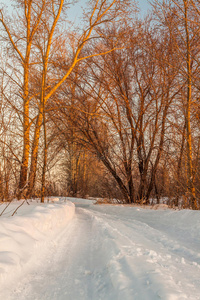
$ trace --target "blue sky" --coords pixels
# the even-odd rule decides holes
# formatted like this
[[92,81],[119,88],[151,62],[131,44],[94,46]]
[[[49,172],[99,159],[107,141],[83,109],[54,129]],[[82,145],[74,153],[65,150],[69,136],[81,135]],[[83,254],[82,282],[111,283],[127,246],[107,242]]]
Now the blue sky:
[[[148,3],[148,0],[136,0],[138,4],[138,5],[143,13],[147,12],[147,11],[150,6]],[[79,2],[76,6],[78,10],[79,8],[81,11],[81,6],[84,6],[87,1],[88,0],[79,0]]]
[[[77,7],[73,8],[71,12],[73,16],[80,16],[81,14],[81,7],[85,5],[84,4],[88,1],[86,0],[79,0],[79,3],[75,6]],[[149,7],[148,0],[139,0],[137,1],[140,8],[141,9],[141,13],[144,14],[145,14],[150,6]],[[12,4],[12,0],[0,0],[1,5],[2,3],[7,5],[8,9],[11,10]]]
[[[77,17],[81,16],[82,7],[84,7],[84,6],[87,1],[88,0],[79,0],[79,1],[74,8],[73,6],[70,13],[73,17],[75,17],[79,18]],[[142,15],[146,13],[150,7],[149,3],[148,5],[148,0],[136,0],[141,11],[141,13]]]

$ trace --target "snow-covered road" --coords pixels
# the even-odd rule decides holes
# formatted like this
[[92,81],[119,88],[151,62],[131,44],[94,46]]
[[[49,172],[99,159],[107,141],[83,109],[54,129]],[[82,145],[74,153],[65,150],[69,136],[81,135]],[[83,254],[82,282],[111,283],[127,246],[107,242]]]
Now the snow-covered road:
[[154,300],[158,299],[173,300],[182,300],[186,299],[195,300],[200,299],[200,212],[187,211],[175,211],[171,210],[159,211],[134,207],[112,206],[101,206],[89,204],[79,200],[76,204],[76,213],[74,217],[47,248],[38,259],[37,264],[8,292],[6,300],[84,300]]

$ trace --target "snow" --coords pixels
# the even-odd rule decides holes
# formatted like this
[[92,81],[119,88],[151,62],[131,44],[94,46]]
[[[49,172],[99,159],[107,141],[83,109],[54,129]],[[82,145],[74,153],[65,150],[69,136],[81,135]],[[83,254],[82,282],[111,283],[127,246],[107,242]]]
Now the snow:
[[[54,204],[55,199],[53,199],[48,203],[41,205],[36,202],[30,202],[30,205],[24,203],[13,217],[11,215],[20,204],[22,201],[11,203],[0,219],[0,284],[2,296],[0,296],[0,299],[7,299],[7,295],[5,293],[5,289],[9,287],[9,282],[12,282],[23,276],[25,271],[36,263],[38,258],[42,253],[46,246],[50,243],[52,244],[52,240],[54,237],[73,217],[75,210],[74,203],[61,201],[59,204]],[[1,204],[0,208],[2,213],[5,206]]]
[[[200,299],[200,212],[188,210],[173,210],[160,207],[155,210],[119,205],[95,205],[94,201],[88,200],[68,198],[66,202],[62,199],[42,205],[37,204],[23,205],[14,217],[7,215],[0,218],[0,299],[11,300],[55,300],[119,300],[154,300],[158,299],[171,300],[195,300]],[[74,214],[74,203],[76,207]]]

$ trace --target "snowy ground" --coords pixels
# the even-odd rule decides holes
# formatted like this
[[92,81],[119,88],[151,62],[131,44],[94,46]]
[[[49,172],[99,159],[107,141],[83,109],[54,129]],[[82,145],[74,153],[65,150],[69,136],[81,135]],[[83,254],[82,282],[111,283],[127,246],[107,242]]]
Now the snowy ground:
[[[153,210],[134,207],[95,205],[89,200],[70,199],[77,206],[73,217],[73,206],[70,202],[53,204],[33,207],[32,211],[25,211],[25,207],[14,218],[0,218],[0,268],[1,273],[0,292],[0,299],[7,300],[107,300],[151,300],[162,299],[169,300],[200,299],[200,211]],[[14,274],[10,275],[7,271],[12,269]],[[10,245],[9,250],[5,249]]]

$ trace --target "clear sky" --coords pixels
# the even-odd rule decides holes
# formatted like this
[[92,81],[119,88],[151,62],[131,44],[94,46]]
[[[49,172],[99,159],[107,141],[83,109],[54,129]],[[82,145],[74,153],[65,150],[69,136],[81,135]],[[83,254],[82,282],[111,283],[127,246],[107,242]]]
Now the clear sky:
[[[72,8],[70,12],[71,18],[79,18],[81,15],[82,7],[84,7],[87,1],[88,0],[79,0],[79,2],[73,7]],[[150,7],[149,2],[148,4],[148,0],[136,0],[141,11],[141,13],[142,15],[146,13]]]
[[[75,16],[79,17],[81,15],[81,11],[87,1],[88,0],[79,0],[79,2],[73,9],[72,7],[71,14],[70,12],[72,18],[76,17]],[[137,0],[139,6],[142,14],[145,14],[149,8],[148,0]],[[9,10],[11,10],[13,0],[0,0],[0,4],[6,4]]]

